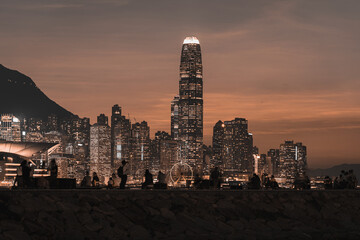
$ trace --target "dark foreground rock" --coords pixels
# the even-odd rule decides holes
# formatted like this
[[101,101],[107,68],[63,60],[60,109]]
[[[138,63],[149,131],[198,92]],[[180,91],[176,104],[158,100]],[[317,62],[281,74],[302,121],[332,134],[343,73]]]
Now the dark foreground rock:
[[360,239],[360,191],[147,191],[91,190],[20,190],[18,191],[0,191],[0,239],[182,239],[319,239]]

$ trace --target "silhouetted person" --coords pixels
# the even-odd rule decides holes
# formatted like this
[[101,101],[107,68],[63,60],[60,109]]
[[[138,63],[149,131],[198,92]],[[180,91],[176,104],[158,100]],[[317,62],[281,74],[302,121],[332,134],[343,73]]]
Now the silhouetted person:
[[108,187],[107,185],[108,189],[112,189],[114,186],[114,181],[112,177],[110,177],[108,181]]
[[81,187],[91,187],[92,183],[91,178],[89,175],[89,171],[86,171],[85,175],[81,183]]
[[271,182],[270,178],[266,176],[264,179],[263,186],[264,184],[265,188],[271,188]]
[[200,177],[199,173],[196,173],[194,179],[194,187],[197,189],[201,188],[201,184],[202,180],[201,175]]
[[92,186],[95,187],[99,186],[99,182],[100,182],[96,172],[93,172]]
[[250,179],[249,186],[248,185],[249,189],[260,189],[261,187],[261,183],[260,179],[258,175],[254,173],[252,178]]
[[165,174],[160,171],[158,173],[157,181],[154,185],[154,189],[167,189],[166,176]]
[[165,174],[160,171],[158,173],[158,183],[162,184],[166,184],[166,178]]
[[270,187],[273,189],[278,189],[279,187],[279,186],[273,174],[270,179]]
[[121,178],[120,189],[125,189],[126,181],[127,183],[127,176],[128,172],[127,163],[124,159],[122,162],[122,165],[118,168],[117,173],[120,178]]
[[150,185],[153,185],[153,176],[148,169],[146,169],[145,174],[145,180],[143,184],[142,183],[142,188],[145,189]]
[[22,160],[21,167],[22,175],[24,187],[27,188],[30,186],[30,167],[29,167],[27,162],[25,159],[23,162]]
[[220,172],[218,167],[215,167],[210,174],[210,185],[214,188],[215,188],[219,189],[220,187]]
[[[17,182],[17,186],[20,188],[24,188],[28,186],[30,175],[30,171],[27,165],[27,161],[25,160],[23,160],[17,170],[17,175],[14,182],[13,186],[15,186]],[[28,174],[28,178],[27,176]]]
[[58,167],[56,163],[55,159],[52,159],[49,167],[50,172],[50,176],[52,179],[57,178],[58,172]]
[[324,181],[324,188],[327,189],[333,189],[333,185],[332,180],[329,176],[325,176]]

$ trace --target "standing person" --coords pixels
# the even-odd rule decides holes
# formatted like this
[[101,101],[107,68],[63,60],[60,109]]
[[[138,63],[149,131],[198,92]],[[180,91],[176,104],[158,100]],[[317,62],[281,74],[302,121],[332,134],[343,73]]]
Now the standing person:
[[23,172],[22,167],[25,164],[24,161],[26,162],[25,160],[23,161],[22,161],[20,165],[17,169],[17,174],[15,180],[13,184],[13,187],[15,187],[17,183],[17,188],[18,187],[24,187],[24,183],[22,173]]
[[121,178],[120,189],[125,189],[125,186],[127,181],[127,177],[128,171],[127,163],[124,159],[122,162],[122,164],[118,169],[118,176]]
[[99,186],[99,183],[100,181],[98,177],[96,172],[93,172],[92,186],[95,187]]
[[220,172],[218,167],[215,167],[211,173],[210,176],[210,184],[214,187],[212,188],[216,188],[219,189],[220,187]]
[[52,159],[50,165],[49,169],[50,171],[50,176],[52,179],[57,178],[58,172],[58,167],[56,163],[56,160],[54,159]]
[[29,168],[28,164],[26,160],[23,160],[21,164],[22,178],[24,187],[27,188],[30,186],[30,166]]

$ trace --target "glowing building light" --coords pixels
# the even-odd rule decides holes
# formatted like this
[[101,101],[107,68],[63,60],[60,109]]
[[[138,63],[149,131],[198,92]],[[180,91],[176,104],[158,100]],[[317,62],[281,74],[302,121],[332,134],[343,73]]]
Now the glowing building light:
[[200,44],[198,39],[196,37],[192,36],[190,37],[186,37],[183,43],[184,44]]

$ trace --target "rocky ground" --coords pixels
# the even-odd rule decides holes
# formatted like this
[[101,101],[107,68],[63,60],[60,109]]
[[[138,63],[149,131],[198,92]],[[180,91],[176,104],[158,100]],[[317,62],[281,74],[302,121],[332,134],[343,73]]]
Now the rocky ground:
[[360,239],[360,191],[178,191],[149,191],[103,190],[19,190],[15,191],[0,191],[0,239],[182,239],[314,239]]

